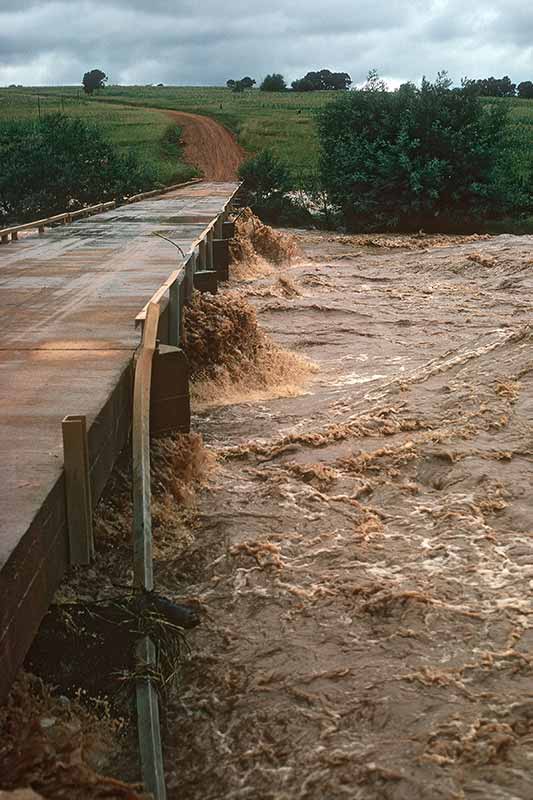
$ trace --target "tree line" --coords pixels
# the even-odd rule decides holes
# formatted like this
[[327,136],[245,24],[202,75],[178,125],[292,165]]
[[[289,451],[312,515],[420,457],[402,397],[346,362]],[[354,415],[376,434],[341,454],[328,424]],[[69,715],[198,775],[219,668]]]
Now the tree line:
[[322,208],[322,221],[343,227],[347,230],[448,231],[475,230],[505,219],[520,223],[533,215],[533,156],[527,132],[514,125],[506,103],[486,103],[469,81],[455,88],[445,72],[439,73],[434,81],[423,79],[420,85],[406,83],[391,92],[376,72],[372,70],[364,87],[341,93],[317,112],[320,158],[317,170],[311,174],[297,175],[271,151],[263,151],[243,165],[240,173],[250,193],[250,201],[259,214],[273,221],[300,224],[306,220],[295,216],[295,197],[301,196],[300,210],[310,221],[309,208]]
[[518,84],[512,82],[509,76],[504,76],[501,78],[492,77],[474,80],[467,80],[463,82],[463,86],[484,97],[516,97],[529,99],[533,97],[533,82],[529,80],[523,81]]
[[[300,92],[332,90],[346,90],[350,87],[352,80],[349,74],[344,72],[333,72],[328,69],[322,69],[318,71],[311,71],[301,78],[293,81],[291,85],[292,90]],[[260,91],[273,92],[284,92],[290,89],[282,73],[272,73],[265,76],[259,87]],[[229,79],[226,83],[226,87],[237,93],[253,88],[257,81],[247,76],[239,80]]]

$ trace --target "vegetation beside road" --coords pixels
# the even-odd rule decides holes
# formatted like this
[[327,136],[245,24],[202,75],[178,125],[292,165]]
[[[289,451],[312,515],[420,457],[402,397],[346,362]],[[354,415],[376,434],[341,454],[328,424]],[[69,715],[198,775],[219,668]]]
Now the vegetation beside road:
[[[40,107],[41,114],[54,110],[62,110],[69,116],[79,116],[100,122],[110,138],[122,152],[131,152],[150,165],[159,182],[167,183],[192,176],[191,168],[176,160],[168,138],[168,119],[156,110],[174,110],[211,116],[237,134],[240,143],[253,155],[268,151],[274,160],[275,173],[277,161],[290,172],[292,190],[311,200],[313,207],[323,209],[325,221],[332,224],[334,219],[324,191],[324,182],[319,175],[320,142],[316,120],[322,109],[336,99],[343,102],[338,91],[268,92],[248,88],[238,92],[225,87],[118,86],[110,85],[88,98],[76,87],[57,87],[0,89],[0,120],[20,116],[36,118]],[[482,104],[496,111],[502,103],[508,107],[509,131],[513,144],[506,152],[511,157],[509,176],[527,176],[531,168],[529,152],[533,151],[533,99],[491,97],[480,99]],[[505,230],[523,230],[523,218],[517,219],[507,205],[506,216],[493,224]],[[266,169],[268,182],[272,179],[273,161],[269,158],[253,163],[248,175]],[[286,190],[286,169],[282,169],[284,184]],[[270,219],[280,221],[280,215],[272,215]]]
[[115,146],[119,154],[126,156],[131,155],[144,164],[152,173],[155,184],[166,185],[188,179],[197,175],[197,171],[190,165],[184,162],[178,145],[179,137],[174,137],[177,145],[168,147],[169,129],[176,130],[164,113],[154,113],[140,107],[120,107],[104,102],[97,97],[88,99],[78,87],[47,87],[43,89],[28,88],[0,89],[0,123],[21,120],[37,121],[49,114],[63,113],[70,118],[78,118],[99,125],[105,139]]
[[70,207],[78,208],[98,202],[130,196],[150,188],[155,184],[155,176],[150,167],[131,154],[123,155],[107,140],[98,126],[86,120],[72,119],[58,112],[36,120],[0,121],[0,228],[10,223],[34,220],[65,211]]
[[424,79],[419,87],[409,83],[390,93],[377,75],[371,74],[363,90],[345,93],[321,111],[318,122],[321,151],[320,170],[322,182],[332,205],[341,213],[345,225],[351,230],[457,230],[477,228],[480,224],[505,217],[516,217],[533,212],[533,154],[502,103],[483,103],[470,84],[453,89],[446,73],[440,73],[434,83]]
[[270,93],[252,89],[238,94],[226,87],[175,87],[107,86],[103,92],[87,99],[77,87],[50,87],[26,89],[0,89],[0,120],[5,114],[37,116],[37,94],[41,97],[42,106],[56,111],[63,106],[66,114],[96,117],[108,128],[112,140],[121,147],[129,143],[138,156],[148,155],[160,139],[166,125],[165,117],[151,113],[145,109],[175,110],[208,115],[222,123],[237,135],[240,144],[252,154],[268,148],[288,163],[296,177],[317,168],[319,146],[315,124],[315,112],[337,95],[336,91]]

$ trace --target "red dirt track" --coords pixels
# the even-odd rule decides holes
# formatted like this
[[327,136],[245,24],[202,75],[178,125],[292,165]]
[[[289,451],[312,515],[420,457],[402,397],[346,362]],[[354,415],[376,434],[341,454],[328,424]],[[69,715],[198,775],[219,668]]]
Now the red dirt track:
[[184,112],[166,111],[166,115],[176,122],[183,130],[182,138],[185,145],[185,160],[200,169],[205,179],[216,181],[231,181],[236,179],[238,168],[245,155],[243,148],[238,144],[232,133],[219,123],[208,117]]

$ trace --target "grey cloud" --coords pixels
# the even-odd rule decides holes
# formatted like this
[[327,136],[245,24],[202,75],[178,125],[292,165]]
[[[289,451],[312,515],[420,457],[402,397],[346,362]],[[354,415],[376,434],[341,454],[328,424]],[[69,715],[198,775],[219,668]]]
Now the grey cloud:
[[330,4],[315,0],[272,1],[266,6],[254,6],[247,0],[233,0],[230,6],[222,7],[219,0],[152,0],[85,0],[75,3],[64,0],[9,0],[0,0],[0,83],[78,83],[85,69],[97,66],[105,70],[113,82],[159,82],[183,84],[223,84],[228,77],[248,73],[259,79],[268,71],[282,71],[290,80],[313,68],[326,67],[350,72],[355,82],[363,80],[369,68],[374,67],[392,81],[418,80],[422,74],[432,75],[445,67],[457,81],[462,75],[509,74],[516,80],[533,79],[533,10],[521,0],[509,0],[505,7],[496,0],[425,0],[331,0]]

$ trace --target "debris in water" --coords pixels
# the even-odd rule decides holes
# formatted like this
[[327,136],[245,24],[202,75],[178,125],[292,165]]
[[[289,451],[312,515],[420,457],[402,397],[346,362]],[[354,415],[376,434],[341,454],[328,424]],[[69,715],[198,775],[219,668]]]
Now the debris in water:
[[53,696],[40,680],[26,673],[21,673],[13,687],[6,703],[0,710],[0,797],[4,797],[4,791],[26,790],[12,795],[13,800],[29,800],[32,796],[28,787],[47,800],[100,800],[105,797],[123,800],[142,800],[146,798],[137,787],[101,774],[116,771],[118,764],[125,756],[123,749],[126,742],[119,743],[119,735],[122,723],[102,713],[105,709],[90,711],[74,700],[66,704]]

